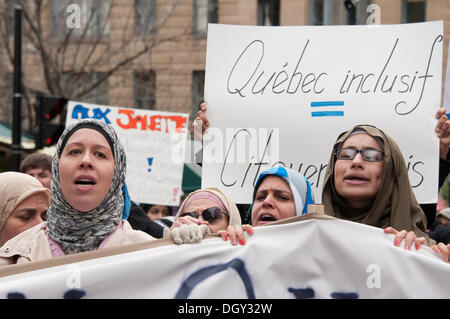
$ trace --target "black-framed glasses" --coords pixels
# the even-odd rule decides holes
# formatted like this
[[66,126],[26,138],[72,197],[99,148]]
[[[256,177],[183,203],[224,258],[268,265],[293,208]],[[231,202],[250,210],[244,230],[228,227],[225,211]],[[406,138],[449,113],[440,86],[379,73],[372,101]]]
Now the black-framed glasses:
[[210,207],[204,210],[199,214],[196,212],[185,212],[180,214],[180,217],[189,216],[199,219],[199,216],[202,216],[203,220],[207,221],[210,224],[218,223],[222,219],[222,215],[229,217],[229,213],[225,211],[218,207]]
[[336,150],[335,154],[337,159],[344,160],[352,160],[359,152],[364,160],[370,162],[378,162],[382,161],[384,156],[384,152],[378,150],[372,149],[366,149],[360,150],[353,148],[340,148]]

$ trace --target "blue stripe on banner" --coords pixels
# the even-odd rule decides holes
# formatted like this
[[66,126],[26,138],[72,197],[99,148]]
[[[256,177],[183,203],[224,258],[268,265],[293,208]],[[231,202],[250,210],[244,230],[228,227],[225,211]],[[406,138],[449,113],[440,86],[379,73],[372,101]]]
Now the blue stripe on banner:
[[334,116],[344,116],[344,112],[342,111],[323,111],[319,112],[311,112],[312,117],[317,117]]
[[311,107],[315,107],[332,106],[340,106],[344,105],[344,101],[325,101],[321,102],[311,102]]
[[446,115],[450,120],[450,113],[446,113]]

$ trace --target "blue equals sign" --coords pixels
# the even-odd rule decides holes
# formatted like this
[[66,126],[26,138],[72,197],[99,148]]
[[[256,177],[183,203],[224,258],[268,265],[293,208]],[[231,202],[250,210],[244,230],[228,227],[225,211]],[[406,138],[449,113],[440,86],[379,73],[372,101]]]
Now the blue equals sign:
[[[344,116],[344,112],[342,111],[313,111],[315,112],[311,112],[312,117],[316,117],[335,116]],[[325,101],[321,102],[311,102],[311,107],[318,107],[337,106],[342,106],[344,105],[344,101]]]

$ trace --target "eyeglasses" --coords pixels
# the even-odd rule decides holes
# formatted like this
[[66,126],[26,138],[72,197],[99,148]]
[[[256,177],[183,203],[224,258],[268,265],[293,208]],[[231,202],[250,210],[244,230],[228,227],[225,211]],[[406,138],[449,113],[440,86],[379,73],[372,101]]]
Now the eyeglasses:
[[384,152],[372,149],[366,149],[360,150],[353,148],[340,148],[336,150],[335,154],[337,159],[344,160],[352,160],[359,152],[364,160],[370,162],[378,162],[382,161],[384,156]]
[[210,224],[219,223],[222,218],[222,214],[228,217],[229,217],[229,213],[224,211],[218,207],[210,207],[204,210],[199,214],[195,212],[187,212],[180,214],[180,217],[189,216],[193,217],[198,219],[199,215],[206,221]]

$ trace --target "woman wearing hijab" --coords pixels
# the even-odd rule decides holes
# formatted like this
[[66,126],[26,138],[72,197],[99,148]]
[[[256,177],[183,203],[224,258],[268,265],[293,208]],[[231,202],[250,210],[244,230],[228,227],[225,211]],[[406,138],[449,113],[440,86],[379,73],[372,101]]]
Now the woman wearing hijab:
[[[307,210],[309,204],[314,204],[313,195],[309,181],[302,175],[292,169],[281,167],[275,167],[264,171],[260,173],[254,188],[251,209],[250,207],[251,221],[252,225],[241,225],[241,219],[236,207],[235,219],[231,219],[228,227],[225,222],[215,229],[225,242],[229,238],[232,245],[245,244],[245,238],[244,233],[253,234],[253,227],[265,225],[275,221],[306,214]],[[190,202],[188,196],[180,209],[177,215],[182,216],[185,209]],[[204,234],[199,234],[197,237],[201,240]],[[196,199],[196,195],[192,193],[192,199]],[[201,228],[201,221],[197,221]]]
[[305,177],[296,171],[283,167],[273,167],[260,173],[254,188],[252,199],[252,204],[249,210],[252,226],[243,224],[242,228],[229,228],[225,231],[221,232],[221,236],[226,241],[228,236],[233,246],[239,242],[245,245],[244,232],[254,233],[252,227],[262,226],[280,220],[306,214],[309,204],[314,204],[314,200],[310,183]]
[[[416,241],[416,247],[425,242],[429,244],[434,243],[425,233],[425,216],[412,192],[406,170],[404,160],[395,142],[381,131],[372,126],[366,126],[379,138],[378,142],[384,144],[383,137],[389,142],[387,146],[388,150],[383,156],[387,154],[392,157],[386,165],[385,172],[391,169],[392,175],[385,173],[382,185],[377,186],[392,193],[393,197],[392,204],[384,191],[376,198],[366,198],[367,207],[353,207],[342,194],[339,194],[334,186],[334,165],[336,161],[336,152],[338,148],[353,131],[344,132],[340,135],[333,148],[333,152],[328,165],[322,198],[327,213],[333,216],[385,228],[385,232],[396,234],[394,243],[398,246],[403,238],[406,238],[406,247],[410,247],[412,241]],[[447,117],[445,108],[440,108],[436,114],[438,121],[435,130],[440,142],[440,155],[442,159],[448,158],[447,154],[449,150],[450,140],[449,128],[450,122]],[[201,137],[211,124],[206,114],[207,108],[206,103],[201,103],[197,116],[193,122],[193,130]],[[450,261],[450,245],[439,244],[430,246],[434,251],[443,255],[445,261]],[[341,157],[347,157],[356,158],[359,152],[350,151],[349,155],[344,152]],[[356,175],[352,183],[365,183],[364,178],[358,180]],[[393,154],[390,153],[390,143],[393,148]],[[447,164],[440,162],[446,166],[443,171],[448,170]],[[401,232],[396,229],[403,229]],[[381,225],[391,225],[390,227]],[[391,180],[390,184],[387,179]]]
[[383,132],[375,127],[367,125],[359,125],[348,131],[341,134],[335,142],[325,176],[322,200],[327,214],[340,218],[382,228],[390,227],[405,230],[418,237],[424,237],[419,242],[423,244],[424,240],[432,244],[432,240],[425,234],[426,226],[425,216],[419,205],[411,188],[404,159],[399,148],[393,139]]
[[[216,188],[206,188],[192,192],[185,198],[176,215],[174,223],[170,229],[170,233],[175,242],[179,244],[197,242],[201,240],[205,234],[214,233],[219,233],[228,227],[233,228],[241,228],[241,219],[239,211],[236,205],[231,199]],[[168,236],[168,232],[166,229],[166,236]]]
[[258,226],[287,218],[307,214],[308,204],[314,204],[313,196],[310,183],[303,175],[291,169],[283,167],[276,167],[266,170],[261,173],[258,178],[253,191],[252,204],[250,211],[252,223],[253,226]]
[[35,178],[27,174],[16,172],[5,172],[0,174],[0,247],[10,239],[26,230],[43,222],[46,218],[46,214],[50,201],[50,190],[45,187]]
[[35,261],[64,255],[96,250],[105,247],[110,247],[153,240],[154,238],[144,232],[133,230],[127,221],[121,218],[128,209],[126,192],[124,188],[126,165],[126,158],[124,150],[115,132],[112,127],[96,120],[82,120],[65,129],[59,140],[53,159],[51,189],[51,203],[47,213],[47,222],[38,225],[24,232],[7,242],[0,250],[0,264],[22,263]]
[[402,240],[405,239],[405,248],[410,249],[413,241],[417,250],[423,244],[427,243],[435,252],[442,255],[445,261],[449,262],[449,246],[442,243],[436,244],[426,233],[426,218],[416,199],[411,187],[403,155],[394,140],[378,128],[368,125],[359,125],[341,134],[335,142],[325,176],[322,198],[326,214],[339,218],[365,224],[384,229],[386,233],[395,234],[394,245],[399,246]]

